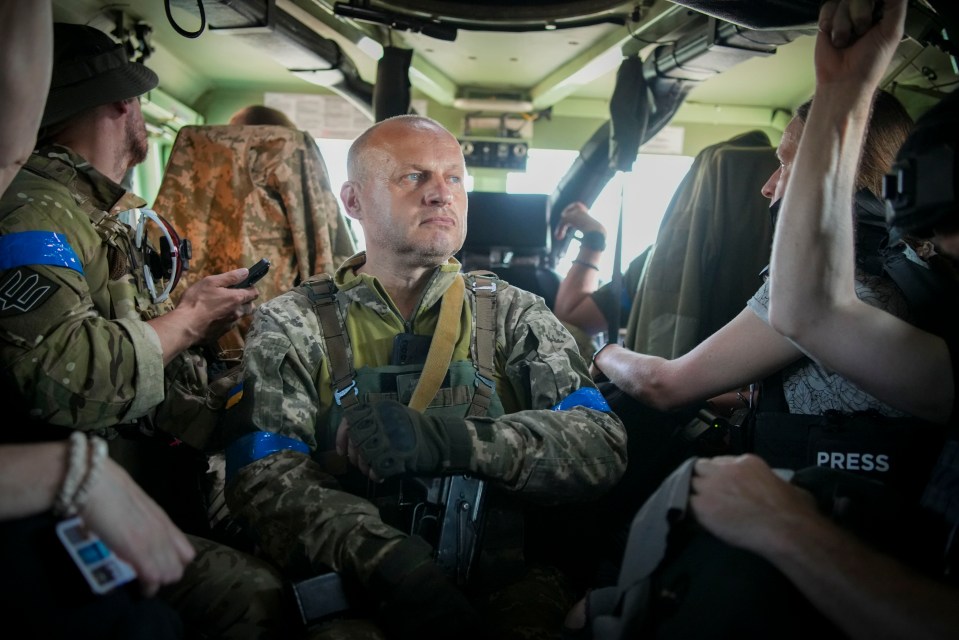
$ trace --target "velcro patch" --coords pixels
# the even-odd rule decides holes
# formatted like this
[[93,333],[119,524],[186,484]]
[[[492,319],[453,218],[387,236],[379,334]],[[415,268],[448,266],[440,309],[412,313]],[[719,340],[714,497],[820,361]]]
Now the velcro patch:
[[58,284],[31,269],[25,267],[21,267],[7,272],[0,283],[0,318],[28,313],[39,308],[45,302],[60,288]]
[[230,409],[242,399],[244,394],[244,386],[242,381],[230,389],[225,405],[225,409]]

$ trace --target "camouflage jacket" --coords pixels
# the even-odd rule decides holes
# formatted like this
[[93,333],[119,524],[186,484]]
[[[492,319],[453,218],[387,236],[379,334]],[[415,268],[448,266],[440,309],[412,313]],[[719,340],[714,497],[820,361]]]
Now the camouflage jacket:
[[[132,247],[131,229],[116,218],[119,212],[145,205],[144,201],[111,181],[66,147],[52,146],[34,154],[0,200],[0,242],[5,248],[0,260],[0,357],[6,389],[12,389],[19,403],[14,408],[43,423],[109,432],[116,425],[130,423],[149,415],[155,423],[196,446],[201,442],[194,425],[202,424],[208,436],[215,410],[204,357],[193,350],[183,351],[164,367],[160,340],[145,321],[171,311],[172,302],[153,303],[141,271],[136,265],[138,252]],[[51,264],[57,260],[37,256],[37,243],[25,258],[15,252],[32,233],[50,239],[46,251],[72,256],[72,263]]]
[[[324,341],[318,320],[306,296],[290,291],[257,309],[244,358],[246,374],[242,399],[225,417],[229,431],[237,435],[257,430],[277,433],[307,443],[313,456],[290,451],[276,453],[243,467],[226,489],[231,509],[253,525],[264,548],[275,560],[288,567],[307,560],[318,571],[324,566],[365,580],[392,543],[406,535],[384,524],[370,501],[344,492],[325,464],[326,446],[338,426],[326,419],[332,398]],[[502,287],[497,291],[495,369],[496,389],[507,413],[497,418],[470,418],[466,423],[475,443],[471,470],[507,490],[544,503],[594,498],[611,487],[623,473],[626,461],[625,430],[616,415],[579,406],[561,412],[551,409],[579,388],[594,387],[571,336],[537,296],[513,287]],[[460,271],[455,259],[438,268],[411,320],[404,321],[380,284],[370,275],[353,273],[366,257],[359,253],[336,272],[337,303],[345,307],[354,367],[379,367],[389,363],[393,336],[406,331],[432,335],[436,325],[441,298]],[[460,332],[452,360],[468,355],[471,342],[473,295],[468,288]]]
[[178,132],[153,208],[169,219],[177,229],[194,244],[190,271],[183,276],[187,286],[212,273],[221,273],[268,258],[273,268],[257,286],[261,301],[270,300],[315,273],[331,273],[356,250],[346,217],[340,212],[323,158],[313,138],[307,133],[280,126],[203,126],[185,126]]

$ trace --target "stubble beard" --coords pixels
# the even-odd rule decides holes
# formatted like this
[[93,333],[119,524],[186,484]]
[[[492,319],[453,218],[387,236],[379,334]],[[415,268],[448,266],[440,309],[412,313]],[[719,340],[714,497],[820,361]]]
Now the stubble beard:
[[453,238],[445,236],[431,238],[427,241],[417,243],[407,239],[395,239],[389,244],[389,248],[395,255],[403,257],[405,262],[417,267],[434,267],[446,263],[459,249],[462,243],[457,243]]
[[132,168],[140,164],[146,159],[148,151],[148,145],[146,128],[141,118],[131,119],[127,120],[125,131],[125,147],[126,155],[129,160],[128,168]]

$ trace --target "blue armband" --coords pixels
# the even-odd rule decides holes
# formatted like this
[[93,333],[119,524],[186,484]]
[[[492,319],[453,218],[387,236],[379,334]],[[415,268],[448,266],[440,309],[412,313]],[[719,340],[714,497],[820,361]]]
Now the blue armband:
[[82,265],[77,255],[66,239],[64,235],[49,231],[24,231],[0,236],[0,271],[25,266],[46,265],[70,268],[83,275]]
[[291,450],[309,454],[309,447],[302,441],[270,432],[255,432],[246,434],[227,446],[225,451],[226,473],[227,483],[231,480],[239,470],[251,463],[283,450]]
[[611,413],[612,411],[604,397],[598,389],[590,387],[585,387],[576,390],[562,400],[551,409],[555,411],[565,411],[579,406],[604,412]]

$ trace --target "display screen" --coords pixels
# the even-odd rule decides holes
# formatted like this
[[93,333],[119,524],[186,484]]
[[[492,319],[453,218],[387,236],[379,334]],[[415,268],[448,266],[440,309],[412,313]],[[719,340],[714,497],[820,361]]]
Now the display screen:
[[544,194],[512,194],[493,192],[474,192],[469,192],[468,230],[463,250],[467,252],[483,252],[493,249],[504,249],[527,252],[548,252],[550,247],[548,196]]

